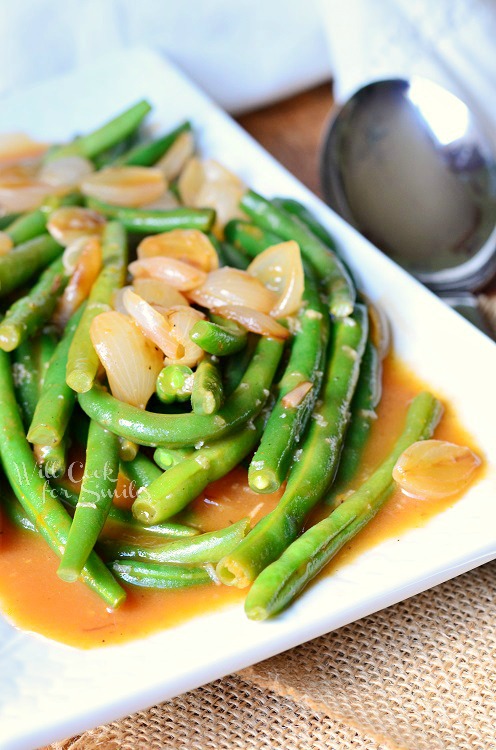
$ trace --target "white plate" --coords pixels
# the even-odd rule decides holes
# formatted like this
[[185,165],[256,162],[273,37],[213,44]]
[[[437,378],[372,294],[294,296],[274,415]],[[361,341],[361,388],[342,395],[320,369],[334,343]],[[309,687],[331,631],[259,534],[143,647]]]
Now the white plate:
[[189,82],[182,74],[150,52],[136,50],[13,96],[1,104],[0,132],[22,129],[47,140],[62,139],[91,128],[139,98],[148,97],[155,106],[153,118],[162,131],[186,117],[192,119],[199,134],[201,153],[216,156],[261,193],[291,195],[307,204],[334,234],[351,266],[357,270],[369,295],[386,307],[393,325],[396,352],[445,399],[449,400],[486,455],[489,467],[484,477],[457,505],[431,520],[426,527],[403,534],[399,545],[395,539],[383,542],[306,592],[285,614],[267,623],[249,622],[238,605],[129,644],[84,652],[16,629],[0,618],[1,667],[0,672],[0,749],[32,748],[63,738],[172,697],[320,635],[419,592],[496,557],[496,346],[412,279],[330,211]]

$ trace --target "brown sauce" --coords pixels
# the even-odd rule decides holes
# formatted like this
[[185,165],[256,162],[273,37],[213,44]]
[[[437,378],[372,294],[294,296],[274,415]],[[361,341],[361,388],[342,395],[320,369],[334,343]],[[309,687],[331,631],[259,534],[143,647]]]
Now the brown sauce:
[[[56,574],[58,560],[37,535],[15,528],[7,519],[3,519],[0,537],[0,607],[4,615],[16,626],[80,648],[88,648],[128,641],[178,624],[197,615],[212,611],[243,599],[246,592],[229,587],[213,585],[177,591],[148,591],[128,586],[128,599],[118,610],[109,612],[98,598],[81,583],[68,584],[59,580]],[[225,478],[214,483],[192,504],[191,511],[204,532],[223,527],[248,515],[256,522],[276,505],[281,492],[270,495],[259,495],[249,490],[245,468],[239,467]],[[384,367],[383,394],[376,421],[364,455],[362,472],[356,484],[368,476],[385,457],[402,429],[408,404],[423,387],[395,358],[388,358]],[[407,529],[424,525],[431,517],[453,504],[457,498],[433,502],[415,501],[396,490],[380,513],[327,567],[323,574],[329,573],[384,539],[399,536]],[[445,405],[445,412],[435,437],[466,445],[478,452],[471,439],[461,427],[449,405]]]

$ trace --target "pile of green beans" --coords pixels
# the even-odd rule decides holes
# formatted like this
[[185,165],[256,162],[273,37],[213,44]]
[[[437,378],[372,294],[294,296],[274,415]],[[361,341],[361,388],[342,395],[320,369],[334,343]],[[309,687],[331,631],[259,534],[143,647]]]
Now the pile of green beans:
[[[25,532],[40,534],[60,560],[58,576],[68,583],[82,579],[111,609],[124,602],[127,586],[168,589],[215,584],[251,588],[245,604],[248,617],[263,620],[285,607],[338,550],[376,514],[392,492],[392,467],[403,450],[412,442],[431,437],[442,409],[431,394],[419,394],[409,408],[405,429],[390,455],[350,497],[349,486],[356,481],[381,396],[381,358],[369,330],[368,309],[331,235],[303,205],[289,198],[267,199],[247,189],[238,206],[246,218],[229,221],[220,237],[214,209],[208,206],[162,210],[113,205],[75,193],[46,200],[40,208],[1,221],[15,247],[0,259],[0,295],[4,303],[0,325],[0,454],[4,475],[3,508],[8,519]],[[214,309],[193,325],[188,335],[202,354],[195,365],[166,360],[146,410],[123,402],[112,395],[90,336],[91,324],[99,314],[113,309],[116,292],[128,282],[128,263],[138,237],[175,230],[195,230],[205,233],[218,254],[219,265],[246,270],[252,259],[271,246],[292,239],[300,246],[305,286],[299,311],[281,322],[291,332],[287,340],[254,334]],[[140,140],[139,128],[151,106],[142,100],[98,129],[47,151],[46,161],[77,155],[93,161],[94,167],[153,167],[193,125],[186,121],[159,138]],[[50,236],[50,213],[60,205],[84,205],[100,213],[106,220],[101,239],[102,267],[86,299],[73,314],[64,331],[53,329],[52,316],[70,278],[62,247]],[[247,516],[215,531],[205,531],[190,504],[212,483],[244,464],[250,489],[261,496],[280,491],[279,503],[254,526]],[[79,491],[70,480],[72,453],[85,455]],[[125,479],[133,500],[125,509],[116,502],[116,491]],[[319,504],[329,512],[324,520],[306,529],[311,511]]]

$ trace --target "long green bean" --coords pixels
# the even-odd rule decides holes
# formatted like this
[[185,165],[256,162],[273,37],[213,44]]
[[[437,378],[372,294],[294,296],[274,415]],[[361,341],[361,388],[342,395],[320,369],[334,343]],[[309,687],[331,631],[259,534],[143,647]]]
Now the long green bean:
[[151,141],[143,143],[139,143],[131,149],[113,161],[111,166],[118,166],[122,165],[129,166],[142,166],[147,167],[155,165],[166,153],[182,133],[191,132],[191,122],[185,121],[173,130],[165,135]]
[[179,229],[196,229],[203,232],[210,230],[215,220],[215,211],[211,209],[198,209],[181,207],[167,210],[149,210],[112,205],[90,197],[87,201],[87,205],[110,219],[118,220],[128,231],[143,234],[161,233]]
[[197,414],[214,414],[218,412],[222,403],[223,397],[223,388],[221,374],[219,369],[211,357],[207,357],[199,363],[194,374],[191,396],[191,401],[193,412]]
[[334,479],[349,417],[349,410],[359,373],[359,368],[367,337],[368,321],[365,307],[357,305],[352,317],[335,321],[328,363],[321,400],[312,416],[310,425],[301,445],[301,454],[297,455],[289,475],[285,492],[276,508],[258,523],[236,550],[218,564],[217,571],[220,581],[243,588],[250,584],[265,567],[279,557],[283,551],[297,536],[308,513],[323,496]]
[[0,257],[0,296],[4,296],[26,283],[42,269],[61,255],[63,249],[49,234],[44,234],[20,245],[11,252]]
[[119,578],[125,582],[136,586],[157,589],[179,589],[212,583],[212,579],[207,570],[201,567],[189,567],[172,564],[168,565],[137,561],[123,562],[115,561],[109,564],[110,570]]
[[95,388],[88,392],[79,395],[79,403],[85,413],[108,429],[141,445],[179,447],[186,446],[218,439],[240,428],[261,411],[267,399],[272,382],[285,345],[280,340],[260,337],[253,357],[239,385],[217,414],[201,415],[191,413],[171,415],[147,412],[119,401],[101,389]]
[[431,437],[442,412],[441,404],[431,394],[424,392],[415,397],[408,411],[405,428],[388,457],[363,485],[326,518],[309,529],[283,552],[280,558],[262,571],[251,588],[245,603],[245,611],[251,619],[262,620],[278,612],[288,604],[350,539],[354,536],[376,515],[388,498],[394,486],[392,474],[395,463],[406,448],[414,442]]
[[[70,517],[57,499],[53,496],[48,482],[40,476],[24,432],[17,404],[15,400],[9,355],[0,350],[0,455],[4,471],[13,490],[28,516],[55,554],[59,556],[66,543],[70,525]],[[118,584],[97,555],[92,552],[81,574],[81,579],[105,601],[108,606],[115,608],[125,599],[125,592]]]

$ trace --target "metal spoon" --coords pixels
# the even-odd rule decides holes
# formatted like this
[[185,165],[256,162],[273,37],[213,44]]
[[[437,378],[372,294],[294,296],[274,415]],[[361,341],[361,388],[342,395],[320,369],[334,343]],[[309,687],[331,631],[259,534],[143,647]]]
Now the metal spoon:
[[[443,296],[463,313],[455,300],[463,294],[465,306],[476,299],[468,294],[484,286],[496,272],[496,162],[492,147],[465,103],[442,87],[425,78],[378,80],[358,90],[332,119],[325,138],[321,159],[321,178],[325,199],[338,213],[391,257],[429,287]],[[485,323],[480,312],[481,326]]]

